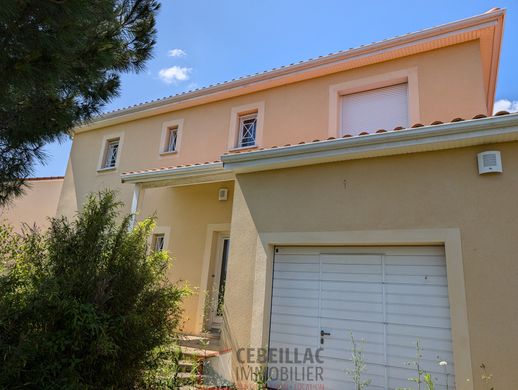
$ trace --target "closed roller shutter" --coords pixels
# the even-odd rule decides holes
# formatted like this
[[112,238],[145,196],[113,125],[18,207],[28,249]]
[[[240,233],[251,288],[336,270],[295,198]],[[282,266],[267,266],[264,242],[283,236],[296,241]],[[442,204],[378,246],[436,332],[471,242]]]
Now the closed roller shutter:
[[392,130],[396,127],[408,127],[408,84],[404,83],[387,87],[356,93],[345,95],[341,97],[341,125],[342,135],[346,134],[357,135],[363,131],[372,132],[381,129]]
[[[409,386],[408,378],[416,375],[407,364],[415,359],[417,339],[422,344],[422,363],[424,370],[431,372],[436,382],[436,389],[446,389],[447,380],[450,389],[454,389],[453,362],[448,295],[444,249],[439,247],[393,247],[384,248],[277,248],[274,263],[270,341],[270,349],[287,349],[303,351],[307,348],[314,350],[321,348],[324,389],[352,389],[352,383],[344,370],[351,367],[351,332],[357,340],[365,339],[364,354],[367,365],[365,377],[373,380],[369,388],[378,389],[392,389]],[[296,383],[312,383],[312,379],[304,381],[300,376],[286,381],[280,378],[270,381],[270,387],[285,388]],[[277,361],[269,365],[276,371],[286,365]],[[322,345],[320,331],[328,333]],[[446,367],[438,365],[441,360],[449,363]]]

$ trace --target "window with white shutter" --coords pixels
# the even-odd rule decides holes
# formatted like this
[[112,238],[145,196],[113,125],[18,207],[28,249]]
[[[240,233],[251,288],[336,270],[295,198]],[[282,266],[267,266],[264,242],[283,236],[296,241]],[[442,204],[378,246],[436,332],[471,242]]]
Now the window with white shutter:
[[341,96],[341,135],[348,134],[357,135],[363,132],[374,132],[380,129],[392,130],[396,127],[408,127],[408,84],[405,83]]

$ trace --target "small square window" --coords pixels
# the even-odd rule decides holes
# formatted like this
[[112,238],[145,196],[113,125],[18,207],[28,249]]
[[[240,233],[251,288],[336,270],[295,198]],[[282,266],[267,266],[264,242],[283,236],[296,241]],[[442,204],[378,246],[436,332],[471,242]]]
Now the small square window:
[[175,126],[167,129],[167,143],[166,143],[164,152],[168,153],[171,152],[175,152],[177,148],[178,128],[179,127]]
[[256,139],[257,117],[257,113],[256,113],[239,116],[239,130],[237,147],[251,147],[256,145]]
[[154,235],[153,236],[153,250],[156,251],[162,251],[164,248],[164,242],[165,238],[164,234],[156,234]]
[[116,166],[119,147],[119,140],[118,138],[116,139],[108,140],[106,144],[104,157],[103,161],[102,168],[113,168]]

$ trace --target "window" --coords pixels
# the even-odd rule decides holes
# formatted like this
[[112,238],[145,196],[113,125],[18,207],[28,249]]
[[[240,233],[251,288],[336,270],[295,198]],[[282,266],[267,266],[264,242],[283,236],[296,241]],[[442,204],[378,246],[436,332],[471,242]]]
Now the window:
[[341,129],[342,135],[347,134],[356,135],[363,131],[370,132],[375,131],[380,129],[391,130],[399,126],[408,127],[408,84],[404,83],[357,93],[348,94],[341,97]]
[[106,144],[104,157],[103,161],[102,168],[106,169],[109,168],[113,168],[116,166],[119,147],[119,140],[118,138],[116,139],[108,140]]
[[156,234],[154,235],[153,236],[153,250],[156,251],[161,251],[164,249],[164,245],[165,235],[163,234]]
[[172,154],[179,153],[181,146],[182,137],[183,129],[183,119],[175,119],[163,122],[162,121],[162,126],[161,137],[158,151],[160,155],[164,158],[170,158]]
[[252,114],[244,115],[239,116],[239,131],[237,147],[251,147],[256,145],[256,139],[257,117],[257,112]]
[[164,152],[168,153],[175,152],[177,144],[178,128],[179,127],[175,126],[167,129],[167,143],[166,143]]
[[263,138],[263,132],[265,105],[265,101],[261,101],[238,106],[232,107],[230,114],[230,123],[228,141],[228,150],[246,148],[255,148],[261,146]]

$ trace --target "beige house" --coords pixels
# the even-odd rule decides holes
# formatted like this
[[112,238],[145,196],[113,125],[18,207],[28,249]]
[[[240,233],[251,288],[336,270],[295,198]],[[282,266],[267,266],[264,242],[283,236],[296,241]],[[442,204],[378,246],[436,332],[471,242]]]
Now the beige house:
[[139,219],[157,212],[158,222],[152,245],[169,250],[176,262],[171,279],[188,281],[201,292],[187,302],[184,332],[221,331],[222,345],[232,350],[230,375],[237,384],[248,382],[241,374],[254,363],[254,349],[244,360],[241,348],[269,347],[270,351],[303,350],[319,351],[321,377],[276,376],[288,363],[272,355],[270,386],[276,388],[305,384],[327,389],[353,388],[344,369],[352,367],[350,335],[364,340],[367,375],[374,390],[408,386],[407,378],[414,375],[407,363],[416,356],[416,341],[421,341],[423,367],[436,378],[436,389],[484,389],[479,364],[486,364],[497,389],[513,389],[518,382],[518,283],[518,205],[518,115],[492,114],[505,11],[495,9],[474,17],[105,114],[76,131],[58,206],[58,215],[74,215],[89,193],[106,188],[117,188],[128,212],[136,212]]
[[0,208],[0,223],[7,222],[18,232],[36,226],[42,229],[49,227],[50,223],[50,217],[56,216],[57,207],[61,192],[64,178],[61,176],[46,177],[32,178],[27,180],[27,187],[23,196],[16,198],[4,208]]

